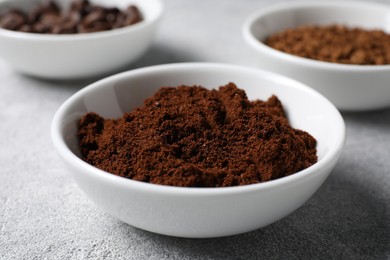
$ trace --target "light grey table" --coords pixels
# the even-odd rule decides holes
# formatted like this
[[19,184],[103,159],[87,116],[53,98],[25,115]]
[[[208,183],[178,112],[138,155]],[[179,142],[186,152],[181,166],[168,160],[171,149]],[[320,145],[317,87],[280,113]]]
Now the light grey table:
[[[363,113],[343,113],[346,122],[348,138],[343,156],[333,173],[314,197],[298,210],[284,219],[265,228],[238,236],[217,239],[195,240],[162,236],[136,229],[113,218],[96,207],[73,182],[53,148],[50,137],[50,123],[57,108],[71,95],[96,79],[77,81],[46,81],[20,75],[0,59],[0,259],[196,259],[257,259],[261,258],[304,259],[312,258],[319,259],[390,259],[390,109]],[[243,19],[257,9],[276,1],[247,0],[243,1],[231,0],[197,1],[165,0],[166,12],[153,45],[148,53],[128,69],[156,64],[189,61],[204,61],[223,62],[254,66],[256,62],[243,42],[240,31]]]

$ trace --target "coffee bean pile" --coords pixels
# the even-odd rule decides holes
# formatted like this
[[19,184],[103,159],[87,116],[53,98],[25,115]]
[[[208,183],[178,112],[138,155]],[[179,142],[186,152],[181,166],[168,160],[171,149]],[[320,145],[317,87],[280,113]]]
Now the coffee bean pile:
[[123,27],[135,24],[143,20],[142,15],[137,7],[133,5],[122,11],[115,7],[111,8],[104,7],[92,4],[87,0],[75,0],[70,4],[70,8],[65,11],[61,11],[58,5],[52,1],[45,1],[26,13],[18,9],[12,9],[0,16],[0,27],[11,30],[23,32],[50,34],[69,34],[86,33],[104,31]]

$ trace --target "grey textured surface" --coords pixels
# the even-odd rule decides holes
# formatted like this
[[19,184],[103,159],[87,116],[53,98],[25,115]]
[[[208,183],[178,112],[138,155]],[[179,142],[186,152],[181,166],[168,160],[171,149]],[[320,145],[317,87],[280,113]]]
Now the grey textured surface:
[[[0,59],[0,259],[222,259],[258,259],[262,258],[297,259],[390,259],[390,109],[364,113],[343,113],[347,126],[348,140],[342,157],[333,173],[314,197],[298,210],[284,219],[265,228],[238,236],[217,239],[193,240],[162,236],[136,229],[117,220],[95,207],[75,184],[68,174],[53,147],[50,138],[50,124],[55,111],[69,96],[96,79],[77,81],[46,81],[20,75]],[[244,18],[255,10],[276,1],[247,0],[243,1],[229,0],[199,1],[165,0],[166,13],[155,41],[149,53],[128,69],[156,64],[189,61],[212,61],[233,63],[253,66],[256,62],[242,40],[240,30]]]

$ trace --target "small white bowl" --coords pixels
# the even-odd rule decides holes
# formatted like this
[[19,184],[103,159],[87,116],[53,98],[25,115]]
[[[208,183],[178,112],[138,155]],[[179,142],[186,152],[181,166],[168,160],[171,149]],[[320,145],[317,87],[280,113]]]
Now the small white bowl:
[[254,56],[257,60],[259,68],[265,69],[285,75],[298,80],[312,87],[324,95],[340,109],[353,111],[379,109],[390,106],[390,65],[348,65],[317,61],[296,56],[273,49],[262,42],[270,35],[288,28],[292,28],[302,25],[318,25],[341,24],[351,27],[358,27],[366,29],[381,29],[390,34],[390,5],[385,5],[365,2],[345,1],[315,1],[311,2],[295,2],[279,4],[262,9],[250,16],[243,25],[243,35],[245,40],[254,52]]
[[[294,211],[313,195],[330,173],[340,156],[345,140],[345,127],[343,119],[337,109],[324,97],[308,87],[298,82],[269,72],[237,66],[229,65],[201,63],[185,63],[164,65],[139,69],[119,74],[99,81],[79,91],[66,101],[58,110],[52,122],[52,138],[54,145],[79,186],[89,197],[95,203],[109,214],[131,225],[149,231],[172,236],[198,238],[228,236],[253,230],[270,224],[284,217]],[[250,99],[266,99],[273,94],[277,95],[283,104],[293,127],[307,131],[318,140],[318,162],[305,170],[283,178],[262,183],[244,186],[220,188],[189,188],[165,186],[141,182],[113,175],[90,165],[81,159],[77,136],[77,123],[81,116],[88,112],[93,111],[107,118],[120,118],[123,113],[143,104],[144,99],[150,97],[160,86],[201,85],[211,89],[224,85],[229,82],[234,82],[245,91]]]
[[[60,79],[70,79],[95,76],[117,70],[140,57],[147,49],[151,43],[163,10],[161,0],[113,0],[108,2],[104,0],[91,0],[91,3],[107,6],[125,8],[131,4],[136,5],[142,13],[144,18],[142,22],[129,26],[112,30],[92,33],[59,35],[29,33],[13,31],[0,28],[0,57],[17,70],[26,74],[43,78]],[[6,0],[0,2],[0,14],[12,7],[17,7],[25,10],[29,10],[38,5],[42,0]],[[65,8],[71,1],[68,0],[55,0],[59,5]]]

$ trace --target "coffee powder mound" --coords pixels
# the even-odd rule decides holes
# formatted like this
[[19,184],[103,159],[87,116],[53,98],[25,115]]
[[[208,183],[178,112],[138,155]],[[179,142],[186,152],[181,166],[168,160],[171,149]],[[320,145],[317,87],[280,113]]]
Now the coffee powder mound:
[[210,90],[197,86],[164,87],[157,91],[153,97],[147,99],[143,105],[115,120],[105,119],[92,112],[83,116],[79,122],[78,135],[82,154],[87,162],[101,169],[114,174],[135,180],[157,184],[190,187],[219,187],[243,185],[263,182],[289,175],[309,167],[317,161],[316,150],[316,140],[306,132],[294,129],[289,125],[284,113],[282,105],[276,96],[272,96],[268,101],[249,101],[244,91],[230,83],[216,90]]
[[316,60],[336,63],[362,65],[379,65],[390,64],[390,35],[380,30],[366,30],[359,28],[349,28],[341,25],[319,26],[313,26],[304,26],[288,29],[272,35],[265,40],[265,44],[277,50],[302,57]]

